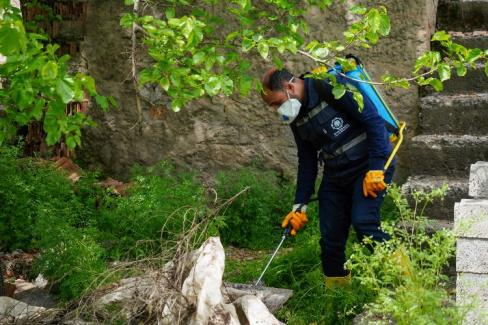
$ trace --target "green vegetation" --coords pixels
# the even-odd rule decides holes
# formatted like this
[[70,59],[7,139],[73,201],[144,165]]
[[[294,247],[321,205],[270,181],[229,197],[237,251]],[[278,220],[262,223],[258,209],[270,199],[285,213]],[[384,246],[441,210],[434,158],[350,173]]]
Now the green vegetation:
[[163,163],[144,170],[138,169],[130,193],[127,197],[119,197],[95,185],[98,175],[85,173],[79,182],[72,184],[67,178],[45,161],[27,158],[18,159],[18,149],[2,147],[0,151],[0,200],[2,207],[0,214],[0,251],[19,249],[41,249],[41,256],[35,266],[36,271],[41,272],[51,279],[60,281],[60,294],[62,298],[70,299],[78,296],[95,281],[96,277],[106,269],[106,265],[110,262],[151,256],[173,244],[186,226],[206,212],[206,199],[201,185],[196,182],[193,175],[186,173],[177,174],[169,164]]
[[248,187],[248,190],[241,195],[222,213],[224,222],[220,228],[221,238],[224,244],[240,247],[255,248],[271,248],[273,244],[280,236],[281,232],[280,223],[283,215],[289,212],[290,204],[293,200],[294,192],[289,180],[279,179],[274,172],[264,172],[256,173],[256,168],[244,168],[233,172],[222,172],[217,175],[216,191],[220,197],[228,198]]
[[[18,158],[18,149],[2,147],[0,151],[0,199],[2,206],[0,213],[0,250],[25,249],[40,249],[40,255],[35,264],[35,272],[40,272],[59,285],[59,294],[62,299],[69,300],[78,297],[87,290],[117,279],[121,274],[107,275],[110,262],[133,261],[155,256],[170,249],[194,222],[215,213],[215,207],[240,192],[212,221],[210,227],[203,232],[201,238],[220,233],[223,244],[271,251],[279,241],[281,233],[279,223],[292,202],[294,184],[270,172],[264,172],[257,168],[247,168],[219,173],[215,180],[215,191],[205,188],[195,174],[177,170],[169,163],[163,162],[150,168],[134,168],[131,188],[127,196],[120,197],[95,185],[102,175],[85,173],[78,183],[73,184],[47,163],[36,159]],[[376,245],[373,254],[351,234],[347,247],[348,265],[353,274],[353,283],[348,289],[329,291],[325,289],[319,256],[319,235],[315,204],[311,204],[309,225],[294,238],[289,238],[263,279],[266,285],[294,289],[294,296],[279,313],[280,319],[290,324],[347,324],[364,309],[377,321],[391,319],[400,324],[458,323],[463,312],[451,304],[447,278],[442,272],[454,250],[454,235],[446,230],[428,235],[425,218],[414,213],[400,194],[398,187],[392,186],[383,207],[383,214],[387,217],[383,227],[394,237],[389,243]],[[227,260],[226,281],[245,283],[254,283],[269,257],[261,252],[262,258],[246,261]],[[407,276],[405,269],[398,266],[393,257],[401,249],[411,260],[413,276]],[[443,195],[445,188],[428,194],[416,193],[417,211],[423,211],[423,204]]]
[[[375,245],[373,254],[351,234],[347,245],[348,267],[353,273],[353,283],[349,288],[334,290],[326,290],[320,263],[317,227],[311,224],[304,232],[297,235],[292,244],[293,250],[283,252],[273,263],[264,278],[265,285],[292,288],[295,294],[279,313],[280,318],[288,324],[349,324],[355,316],[365,311],[371,321],[388,324],[389,319],[399,324],[459,324],[464,311],[454,305],[450,292],[448,278],[442,273],[454,252],[455,237],[451,231],[445,230],[429,235],[427,218],[415,214],[407,205],[406,201],[400,194],[399,187],[391,186],[381,214],[389,216],[382,227],[392,235],[392,240],[387,243],[378,245],[366,239],[366,245]],[[226,275],[228,281],[250,283],[258,277],[267,260],[249,261],[232,261],[228,263]],[[421,212],[424,204],[444,195],[446,188],[428,193],[414,193]],[[411,261],[410,273],[394,259],[399,250],[405,253]]]

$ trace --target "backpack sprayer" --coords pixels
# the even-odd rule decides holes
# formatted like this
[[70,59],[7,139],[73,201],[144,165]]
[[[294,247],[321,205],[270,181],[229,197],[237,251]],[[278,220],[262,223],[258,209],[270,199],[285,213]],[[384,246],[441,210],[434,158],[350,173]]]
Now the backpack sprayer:
[[390,165],[399,149],[403,141],[404,137],[403,135],[406,125],[404,121],[400,122],[398,121],[374,85],[370,83],[372,80],[366,70],[360,59],[353,55],[349,54],[345,57],[353,61],[354,68],[345,72],[341,65],[337,64],[327,72],[336,76],[337,82],[344,84],[348,84],[359,90],[363,97],[367,97],[373,104],[384,121],[390,140],[395,145],[384,167],[384,171],[386,171]]

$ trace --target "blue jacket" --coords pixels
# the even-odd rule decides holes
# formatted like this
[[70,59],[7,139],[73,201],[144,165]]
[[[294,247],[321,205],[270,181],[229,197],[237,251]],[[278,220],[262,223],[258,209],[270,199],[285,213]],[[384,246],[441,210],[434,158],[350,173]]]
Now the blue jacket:
[[297,183],[295,199],[295,203],[307,203],[313,193],[318,170],[318,150],[312,143],[303,139],[300,135],[295,122],[304,116],[323,101],[326,100],[329,105],[340,111],[345,113],[354,123],[355,127],[363,129],[366,134],[367,155],[361,159],[351,161],[351,164],[335,169],[325,167],[324,176],[333,179],[340,179],[346,177],[357,176],[367,170],[382,170],[388,158],[392,148],[385,125],[383,120],[370,100],[365,96],[363,109],[360,113],[358,105],[349,91],[337,101],[332,94],[332,86],[325,81],[322,81],[321,91],[326,93],[319,93],[315,86],[312,79],[305,78],[305,99],[301,107],[300,112],[296,120],[290,125],[296,142],[298,153],[298,166]]

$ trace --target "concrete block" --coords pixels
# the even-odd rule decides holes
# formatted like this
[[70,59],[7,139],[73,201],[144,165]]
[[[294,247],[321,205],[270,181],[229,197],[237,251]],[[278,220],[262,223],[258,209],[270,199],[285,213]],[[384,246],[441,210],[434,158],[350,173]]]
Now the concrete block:
[[456,234],[462,237],[478,238],[483,239],[488,239],[488,200],[472,199],[464,199],[460,202],[456,203],[454,209],[454,218]]
[[471,165],[469,181],[469,196],[476,198],[488,198],[488,162],[484,161],[479,161]]
[[466,307],[470,310],[467,314],[463,323],[464,325],[479,324],[488,324],[488,274],[461,273],[457,275],[456,292],[456,300],[458,305]]
[[461,238],[457,240],[456,259],[456,268],[457,272],[484,273],[488,274],[488,240],[480,239],[471,239]]

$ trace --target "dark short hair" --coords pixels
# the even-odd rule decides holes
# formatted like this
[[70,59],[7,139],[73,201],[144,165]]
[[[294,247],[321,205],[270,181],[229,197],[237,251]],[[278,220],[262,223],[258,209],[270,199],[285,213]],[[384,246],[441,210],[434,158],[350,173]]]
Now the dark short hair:
[[284,69],[280,70],[277,70],[272,73],[269,78],[268,83],[267,85],[264,85],[264,87],[269,89],[272,91],[276,91],[283,90],[283,83],[285,82],[289,82],[291,78],[292,79],[293,75],[288,70]]

